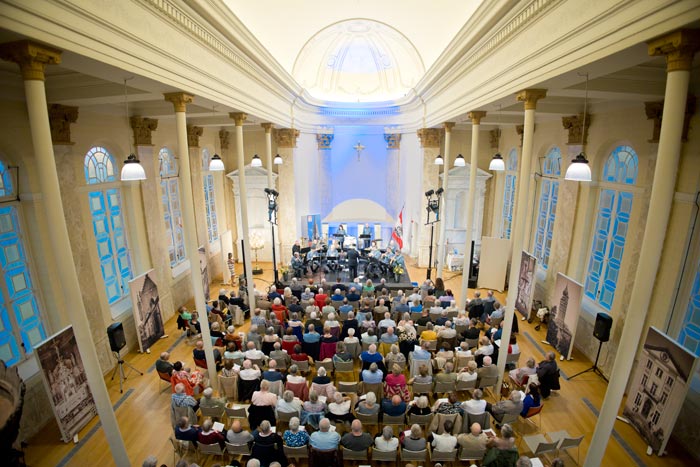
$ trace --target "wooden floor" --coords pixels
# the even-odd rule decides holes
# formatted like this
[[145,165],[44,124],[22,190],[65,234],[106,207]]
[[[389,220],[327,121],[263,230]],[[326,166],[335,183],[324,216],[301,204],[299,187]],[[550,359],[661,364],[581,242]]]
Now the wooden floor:
[[[131,371],[124,385],[124,393],[120,395],[118,379],[110,381],[111,372],[104,376],[132,465],[140,465],[147,456],[156,455],[160,464],[174,466],[173,452],[168,439],[172,432],[169,414],[170,390],[159,392],[164,386],[153,369],[153,364],[161,352],[172,347],[172,359],[192,362],[192,347],[186,343],[173,318],[166,325],[167,338],[161,340],[152,347],[150,354],[129,353],[124,359],[143,372],[143,377]],[[542,433],[566,429],[573,436],[586,435],[579,452],[581,464],[585,458],[597,418],[596,414],[602,403],[606,388],[606,382],[591,371],[571,381],[562,380],[562,389],[547,400],[541,417]],[[53,420],[36,436],[28,441],[26,452],[27,465],[34,467],[47,466],[107,466],[114,465],[104,433],[96,418],[80,432],[80,443],[62,444],[56,424]],[[668,456],[661,457],[645,455],[646,445],[632,427],[618,421],[615,425],[615,433],[609,441],[602,466],[684,466],[697,465],[688,454],[672,442],[668,445]],[[518,339],[522,354],[521,362],[531,354],[539,362],[547,348],[540,342],[545,338],[546,328],[536,331],[533,324],[521,321]],[[560,362],[560,367],[567,376],[591,367],[591,362],[578,352],[574,350],[574,361]],[[458,294],[461,288],[461,272],[444,272],[446,286]],[[264,274],[255,278],[257,288],[261,290],[272,280],[270,264],[263,264]],[[421,281],[425,276],[425,270],[408,264],[413,281]],[[561,455],[567,466],[576,465],[577,452],[575,448],[569,452],[572,457]],[[521,422],[515,427],[526,435],[534,433],[534,429]],[[216,280],[210,288],[216,294],[222,285]],[[521,454],[528,454],[523,443],[520,448]],[[505,303],[503,294],[498,294],[500,300]],[[206,463],[211,465],[219,460]]]

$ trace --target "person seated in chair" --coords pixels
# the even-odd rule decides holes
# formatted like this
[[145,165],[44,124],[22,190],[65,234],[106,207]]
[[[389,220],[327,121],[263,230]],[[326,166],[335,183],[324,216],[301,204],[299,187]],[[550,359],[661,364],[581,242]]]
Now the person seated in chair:
[[352,420],[351,431],[344,434],[341,439],[340,444],[342,446],[346,449],[357,452],[365,451],[374,444],[374,442],[370,434],[364,431],[363,430],[362,422],[358,419]]
[[171,397],[171,407],[192,407],[193,411],[196,413],[199,408],[199,403],[194,397],[190,396],[185,393],[185,386],[182,382],[175,385],[175,391]]
[[383,380],[383,372],[378,367],[377,362],[370,363],[369,369],[363,370],[361,374],[362,381],[368,384],[372,384],[381,383]]
[[383,413],[390,416],[399,416],[405,414],[406,410],[406,404],[402,398],[397,394],[390,399],[386,398],[382,400],[381,408]]
[[499,423],[501,422],[506,414],[513,415],[517,415],[521,413],[523,408],[523,403],[521,400],[521,392],[516,390],[511,392],[509,399],[504,400],[492,405],[487,402],[486,411],[490,413],[495,420]]
[[305,429],[300,429],[300,421],[298,417],[292,417],[289,421],[289,429],[285,431],[282,437],[285,445],[289,447],[301,447],[309,445],[309,436]]
[[462,403],[459,401],[455,392],[449,392],[448,395],[447,400],[442,399],[442,401],[439,399],[436,401],[433,407],[436,414],[458,414],[463,415],[464,411],[462,407]]
[[197,440],[199,444],[208,445],[219,444],[222,449],[225,447],[225,437],[220,432],[213,430],[213,424],[212,419],[208,418],[202,423],[201,430],[198,435],[198,440]]
[[426,449],[427,443],[422,430],[421,426],[417,424],[412,424],[409,431],[400,433],[400,439],[403,449],[414,452],[421,451]]
[[521,386],[525,383],[525,377],[529,377],[537,373],[536,364],[534,357],[529,357],[526,362],[525,366],[517,369],[511,370],[509,373],[510,378],[518,385]]
[[509,424],[504,424],[501,429],[501,433],[500,437],[494,437],[489,439],[487,443],[488,450],[482,462],[483,467],[494,467],[506,465],[514,465],[519,457],[518,451],[515,445],[514,431]]
[[397,450],[399,445],[399,440],[393,434],[393,430],[391,426],[385,426],[382,431],[381,435],[376,437],[375,440],[374,449],[380,451],[389,452]]
[[198,426],[194,426],[189,423],[189,418],[186,416],[182,416],[178,421],[177,426],[175,429],[175,437],[177,440],[190,441],[196,446],[200,429]]
[[541,406],[541,399],[539,390],[539,386],[536,384],[528,384],[527,393],[523,400],[523,407],[520,413],[521,417],[526,417],[530,408],[537,408]]
[[[204,344],[202,340],[197,341],[193,350],[193,358],[196,360],[202,360],[206,361],[206,357],[204,349]],[[222,360],[222,356],[218,348],[213,348],[213,353],[216,365],[217,365],[217,371],[219,370]]]
[[169,360],[170,354],[167,352],[162,352],[158,360],[156,361],[155,366],[156,370],[160,373],[171,375],[173,371],[173,364]]
[[480,451],[485,452],[488,439],[487,435],[483,432],[480,424],[475,422],[471,425],[469,433],[462,433],[458,435],[457,440],[460,447],[464,450],[470,452],[478,452]]
[[457,447],[457,438],[452,433],[454,426],[454,422],[451,420],[445,420],[443,424],[443,432],[440,434],[433,434],[432,446],[434,451],[441,452],[451,452]]
[[262,377],[264,381],[273,382],[280,381],[284,382],[285,377],[277,368],[277,362],[271,359],[268,363],[268,370],[266,370],[262,373]]
[[226,441],[231,444],[238,445],[244,445],[248,443],[254,439],[250,432],[242,429],[242,425],[240,420],[236,419],[235,418],[231,425],[231,428],[227,432],[226,437]]
[[336,450],[340,442],[340,435],[334,431],[330,431],[331,424],[329,418],[322,418],[319,423],[319,430],[314,432],[310,437],[310,444],[312,448],[325,451],[330,450]]
[[378,414],[380,409],[380,405],[376,403],[376,396],[374,392],[370,392],[363,396],[364,400],[360,399],[356,405],[355,411],[359,414],[370,415]]
[[209,387],[203,390],[202,396],[203,396],[200,400],[200,407],[209,408],[224,408],[226,404],[226,400],[221,398],[217,398],[213,397],[213,388]]

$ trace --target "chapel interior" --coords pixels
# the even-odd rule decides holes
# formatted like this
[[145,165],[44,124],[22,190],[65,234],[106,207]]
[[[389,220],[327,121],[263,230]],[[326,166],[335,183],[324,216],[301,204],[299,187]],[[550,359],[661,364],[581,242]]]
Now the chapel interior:
[[[0,191],[0,358],[23,379],[26,388],[19,432],[27,466],[140,465],[149,454],[174,467],[169,387],[164,391],[153,367],[162,351],[192,366],[192,343],[175,324],[181,306],[206,314],[204,302],[240,288],[227,269],[228,252],[234,258],[236,275],[250,278],[244,292],[268,291],[278,275],[287,277],[296,241],[304,247],[313,236],[333,238],[341,223],[357,244],[364,224],[386,249],[399,226],[408,287],[440,276],[462,310],[477,291],[493,290],[505,309],[504,335],[513,332],[509,319],[517,320],[521,362],[532,355],[539,363],[552,348],[545,343],[547,328],[534,314],[525,322],[514,308],[522,250],[535,256],[532,299],[550,308],[560,272],[584,286],[571,360],[557,358],[562,388],[547,400],[537,427],[520,421],[515,430],[520,452],[529,455],[521,436],[563,430],[584,437],[578,449],[559,453],[567,465],[688,466],[700,462],[700,373],[695,365],[687,393],[674,402],[678,414],[665,454],[651,453],[635,428],[619,420],[649,328],[654,327],[700,357],[700,141],[700,3],[696,0],[350,0],[345,2],[210,0],[1,0],[0,9]],[[62,440],[45,379],[32,347],[72,325],[96,406],[96,415],[77,433],[77,442]],[[128,282],[147,271],[156,279],[165,335],[146,352],[140,351]],[[471,248],[481,270],[493,259],[481,254],[489,239],[503,239],[503,284],[492,290],[462,277]],[[121,322],[127,345],[118,355],[144,375],[127,368],[122,387],[106,329]],[[119,176],[132,155],[141,163],[146,179],[125,182]],[[580,154],[590,170],[590,181],[566,180],[567,171]],[[610,340],[601,344],[593,335],[598,313],[611,316]],[[275,191],[277,225],[270,227],[267,188]],[[441,203],[437,221],[430,224],[430,201],[440,189]],[[489,169],[496,153],[502,156],[505,171]],[[224,171],[210,170],[211,159],[221,157]],[[202,283],[202,257],[207,267],[208,297]],[[595,364],[600,371],[569,379]],[[235,330],[249,332],[250,319]]]

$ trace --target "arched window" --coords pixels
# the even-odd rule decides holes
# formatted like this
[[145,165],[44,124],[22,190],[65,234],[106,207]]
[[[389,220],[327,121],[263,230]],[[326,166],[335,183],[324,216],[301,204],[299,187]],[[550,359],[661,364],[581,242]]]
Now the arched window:
[[13,187],[12,178],[9,170],[6,166],[3,161],[0,160],[0,197],[4,197],[9,196],[13,193]]
[[22,237],[17,207],[10,204],[0,206],[0,267],[3,279],[0,283],[0,358],[9,366],[15,365],[22,360],[24,356],[32,353],[35,345],[46,338],[46,333],[43,325],[30,269],[28,255]]
[[166,148],[162,148],[159,153],[159,159],[162,197],[162,201],[164,212],[164,217],[171,267],[174,267],[186,260],[184,241],[184,234],[179,189],[179,173],[176,159],[170,150]]
[[517,177],[518,157],[517,149],[513,148],[509,153],[506,159],[506,174],[504,190],[502,217],[501,238],[510,239],[511,233],[513,212],[514,208]]
[[683,322],[678,340],[686,349],[697,355],[700,351],[700,264],[698,264],[692,288]]
[[534,256],[538,259],[540,266],[546,269],[548,265],[549,258],[557,205],[558,197],[559,178],[561,174],[561,153],[558,147],[554,147],[547,154],[544,161],[542,183],[540,198],[534,249]]
[[211,158],[208,149],[202,149],[202,166],[205,207],[205,209],[209,243],[213,243],[217,241],[219,237],[218,230],[218,226],[216,210],[216,203],[213,173],[212,175],[209,170],[209,165]]
[[129,294],[128,282],[132,277],[132,272],[126,234],[123,219],[120,190],[114,187],[109,188],[98,185],[116,181],[115,172],[115,162],[113,157],[104,147],[93,147],[87,153],[84,160],[84,167],[86,182],[92,189],[88,194],[90,210],[102,275],[109,304],[111,305]]
[[605,187],[600,190],[600,194],[597,215],[589,259],[584,291],[585,295],[607,310],[611,310],[621,265],[633,202],[633,193],[624,190],[625,185],[632,185],[636,183],[638,168],[638,158],[634,150],[628,146],[618,146],[612,151],[604,165],[602,181],[618,185],[611,187]]

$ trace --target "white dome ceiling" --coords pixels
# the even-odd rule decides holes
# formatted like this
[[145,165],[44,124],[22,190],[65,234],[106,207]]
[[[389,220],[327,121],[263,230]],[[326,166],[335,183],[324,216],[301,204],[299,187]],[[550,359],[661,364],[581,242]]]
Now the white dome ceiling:
[[292,75],[303,88],[313,97],[324,101],[345,102],[381,102],[394,100],[405,96],[425,73],[424,64],[416,48],[405,36],[395,29],[387,25],[376,21],[364,19],[352,19],[336,23],[321,30],[306,43],[299,53],[293,67]]

